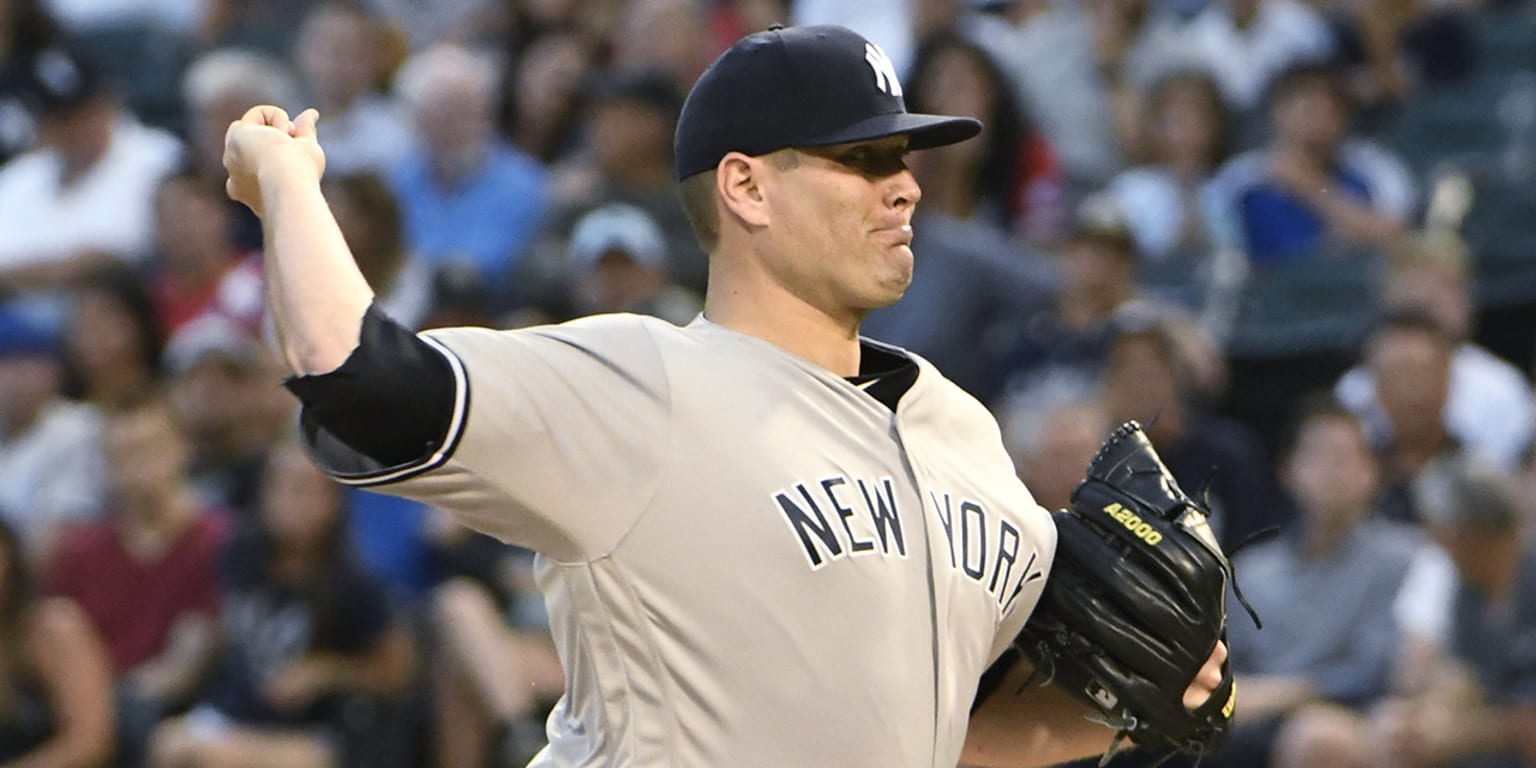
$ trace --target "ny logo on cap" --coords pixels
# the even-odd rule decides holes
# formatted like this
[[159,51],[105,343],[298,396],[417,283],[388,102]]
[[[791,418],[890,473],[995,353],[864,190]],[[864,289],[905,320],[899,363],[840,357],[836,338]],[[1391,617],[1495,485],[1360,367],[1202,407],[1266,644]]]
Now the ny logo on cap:
[[865,59],[874,72],[877,86],[881,91],[896,97],[901,97],[903,93],[896,71],[891,61],[885,52],[873,43],[866,42],[865,48],[866,52]]

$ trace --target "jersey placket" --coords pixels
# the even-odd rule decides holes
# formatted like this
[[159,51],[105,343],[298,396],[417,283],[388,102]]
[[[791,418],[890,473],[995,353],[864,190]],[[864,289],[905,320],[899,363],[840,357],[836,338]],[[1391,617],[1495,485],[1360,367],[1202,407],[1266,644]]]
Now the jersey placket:
[[929,506],[936,483],[923,467],[920,459],[921,451],[913,448],[914,441],[908,439],[909,430],[905,416],[918,394],[910,391],[900,402],[892,419],[893,432],[904,463],[904,468],[919,498],[922,521],[921,526],[930,612],[933,661],[932,678],[934,709],[932,751],[929,761],[934,768],[949,768],[941,763],[940,742],[947,737],[947,712],[953,711],[954,702],[945,702],[941,677],[945,664],[942,630],[947,624],[949,613],[949,589],[938,586],[939,570],[936,565],[940,558],[951,557],[946,537],[930,528],[938,523]]

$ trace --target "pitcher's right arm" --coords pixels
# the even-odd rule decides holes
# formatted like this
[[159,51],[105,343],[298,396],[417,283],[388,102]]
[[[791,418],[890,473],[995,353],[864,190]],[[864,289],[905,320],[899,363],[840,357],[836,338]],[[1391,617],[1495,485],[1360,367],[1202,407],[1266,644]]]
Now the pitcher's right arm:
[[224,162],[229,175],[228,195],[250,207],[262,220],[265,240],[265,266],[268,303],[275,322],[283,359],[294,373],[302,376],[326,373],[337,369],[358,345],[362,320],[373,298],[319,189],[326,159],[316,139],[317,111],[307,110],[292,121],[281,108],[258,105],[227,129]]
[[[280,107],[254,106],[227,130],[224,163],[229,174],[227,194],[251,208],[263,220],[267,302],[276,327],[281,355],[294,376],[286,384],[304,404],[304,421],[310,431],[323,429],[357,452],[384,466],[408,463],[432,454],[446,438],[454,413],[456,380],[446,357],[372,307],[374,294],[361,274],[319,187],[326,160],[316,138],[317,111],[307,110],[292,121]],[[379,412],[392,414],[392,419],[378,419]]]

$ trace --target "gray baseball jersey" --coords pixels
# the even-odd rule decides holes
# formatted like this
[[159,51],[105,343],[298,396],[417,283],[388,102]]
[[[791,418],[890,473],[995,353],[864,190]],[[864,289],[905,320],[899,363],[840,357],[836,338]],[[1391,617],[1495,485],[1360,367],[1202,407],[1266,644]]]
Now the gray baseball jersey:
[[547,723],[551,741],[535,766],[956,766],[979,677],[1015,636],[1039,597],[1054,549],[1056,529],[1016,477],[991,414],[925,362],[894,412],[852,383],[756,338],[699,319],[685,328],[638,316],[611,315],[525,330],[449,329],[422,335],[449,358],[458,380],[454,420],[443,448],[417,465],[367,468],[322,435],[313,446],[318,459],[346,482],[368,484],[443,507],[473,528],[538,551],[538,569],[568,690]]

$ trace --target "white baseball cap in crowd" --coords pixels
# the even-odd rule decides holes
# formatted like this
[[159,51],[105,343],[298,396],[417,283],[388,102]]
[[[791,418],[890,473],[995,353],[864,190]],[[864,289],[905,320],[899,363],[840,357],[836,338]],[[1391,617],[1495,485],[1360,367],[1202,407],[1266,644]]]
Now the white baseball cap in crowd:
[[665,238],[655,220],[643,210],[635,206],[622,203],[611,203],[595,209],[581,217],[573,228],[569,246],[570,267],[577,272],[588,270],[605,255],[613,251],[620,251],[641,265],[654,269],[665,269],[667,259]]

